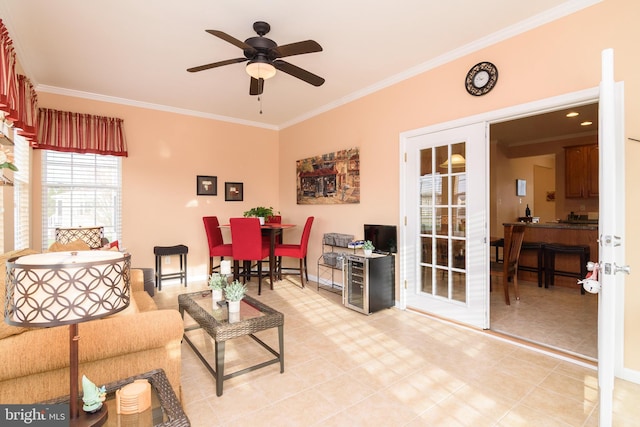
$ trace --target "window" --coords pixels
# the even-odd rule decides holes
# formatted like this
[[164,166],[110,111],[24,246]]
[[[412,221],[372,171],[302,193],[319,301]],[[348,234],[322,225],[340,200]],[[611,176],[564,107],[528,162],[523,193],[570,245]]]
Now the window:
[[71,153],[43,150],[43,215],[43,250],[49,247],[55,240],[55,228],[60,227],[103,226],[105,237],[111,241],[119,240],[121,233],[121,158],[116,156]]
[[30,175],[30,150],[28,141],[23,137],[18,135],[18,132],[14,132],[14,156],[15,164],[18,169],[13,175],[14,179],[14,248],[19,249],[30,248],[30,183],[29,179]]
[[0,186],[0,251],[18,250],[30,247],[30,214],[29,210],[30,194],[29,172],[30,162],[30,154],[29,143],[4,121],[1,130],[3,150],[12,152],[11,161],[20,170],[13,172],[8,169],[0,169],[0,175],[5,176],[4,185]]

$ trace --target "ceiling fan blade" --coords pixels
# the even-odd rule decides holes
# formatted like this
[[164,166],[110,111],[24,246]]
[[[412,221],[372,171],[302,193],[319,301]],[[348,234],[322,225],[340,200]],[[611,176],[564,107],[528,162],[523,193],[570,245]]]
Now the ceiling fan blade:
[[325,79],[314,74],[310,72],[285,61],[281,60],[276,60],[272,63],[277,69],[291,75],[304,81],[312,85],[317,86],[321,86],[325,81]]
[[278,53],[277,57],[284,57],[302,54],[310,53],[319,52],[323,50],[321,46],[316,42],[311,40],[304,41],[293,43],[276,47],[274,50]]
[[221,31],[215,30],[205,30],[206,32],[232,44],[240,48],[240,49],[254,51],[256,50],[251,46],[242,41],[241,41],[230,35]]
[[260,78],[261,79],[256,79],[252,77],[251,76],[250,87],[250,95],[260,95],[263,93],[264,85],[264,79]]
[[196,72],[205,70],[218,67],[247,61],[247,58],[234,58],[236,59],[231,59],[208,64],[194,67],[187,69],[188,72]]

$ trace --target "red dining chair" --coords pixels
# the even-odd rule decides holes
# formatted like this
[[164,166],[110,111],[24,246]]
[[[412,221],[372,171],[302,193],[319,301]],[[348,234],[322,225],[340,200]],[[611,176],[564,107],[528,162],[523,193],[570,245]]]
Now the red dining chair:
[[282,276],[282,257],[299,258],[299,268],[285,268],[288,270],[299,271],[302,287],[305,288],[305,277],[308,283],[307,254],[307,250],[310,233],[314,217],[312,216],[307,218],[302,234],[300,244],[276,244],[274,255],[277,257],[278,275],[280,280]]
[[208,241],[209,249],[209,274],[213,273],[215,269],[220,269],[220,264],[214,267],[214,257],[219,257],[222,261],[225,256],[232,257],[232,245],[224,243],[220,227],[219,226],[219,222],[216,216],[205,216],[203,219],[205,229]]
[[[232,239],[232,251],[234,262],[234,275],[235,279],[239,279],[239,262],[243,260],[243,267],[242,271],[243,283],[250,278],[252,271],[251,265],[254,260],[257,264],[258,290],[258,295],[261,295],[262,269],[262,260],[269,258],[270,252],[270,246],[268,242],[264,242],[262,238],[261,228],[259,219],[254,217],[247,218],[231,218],[230,223]],[[272,270],[272,265],[270,264],[268,273],[270,274]],[[270,287],[273,289],[273,282]]]

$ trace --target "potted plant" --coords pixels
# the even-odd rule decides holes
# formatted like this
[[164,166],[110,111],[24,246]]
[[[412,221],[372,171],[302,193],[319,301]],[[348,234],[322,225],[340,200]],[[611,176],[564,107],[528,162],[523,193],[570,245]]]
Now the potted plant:
[[267,207],[260,206],[249,209],[243,213],[243,217],[257,217],[260,219],[260,223],[262,226],[265,222],[265,218],[273,216],[274,212],[272,207]]
[[226,276],[218,273],[213,273],[209,276],[208,285],[212,292],[212,300],[214,308],[217,302],[222,300],[222,293],[225,283],[226,285],[227,280]]
[[230,313],[239,311],[240,303],[245,294],[247,289],[246,286],[239,281],[237,279],[226,285],[224,289],[225,297],[227,301],[228,305],[228,309]]
[[373,241],[367,240],[363,243],[363,248],[365,256],[367,257],[371,256],[372,252],[375,248],[372,242]]

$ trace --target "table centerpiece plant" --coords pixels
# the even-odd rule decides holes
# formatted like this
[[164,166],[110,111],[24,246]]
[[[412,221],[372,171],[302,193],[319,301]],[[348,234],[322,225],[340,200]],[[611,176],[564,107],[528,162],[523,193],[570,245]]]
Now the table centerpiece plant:
[[260,224],[263,225],[266,219],[274,215],[273,207],[267,207],[260,206],[249,209],[242,214],[245,217],[258,217],[260,220]]
[[363,243],[363,249],[365,256],[369,257],[370,255],[371,257],[372,252],[375,248],[372,242],[373,241],[367,240]]
[[212,298],[214,309],[217,302],[223,300],[223,291],[224,287],[227,282],[227,278],[226,275],[214,272],[210,276],[208,281],[208,285],[212,292]]
[[247,290],[246,286],[239,281],[235,280],[230,283],[226,284],[224,288],[225,299],[227,300],[229,312],[239,312],[240,302],[244,297]]

